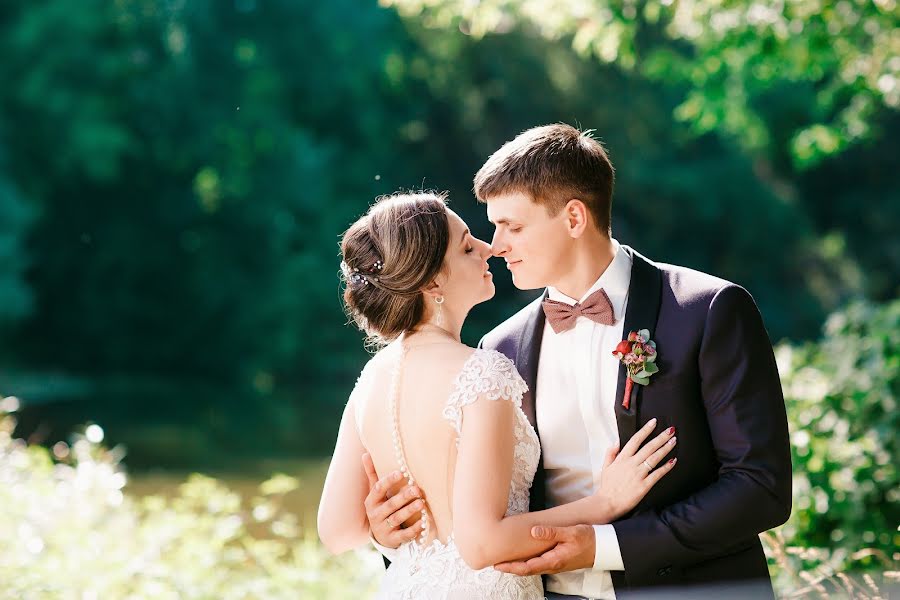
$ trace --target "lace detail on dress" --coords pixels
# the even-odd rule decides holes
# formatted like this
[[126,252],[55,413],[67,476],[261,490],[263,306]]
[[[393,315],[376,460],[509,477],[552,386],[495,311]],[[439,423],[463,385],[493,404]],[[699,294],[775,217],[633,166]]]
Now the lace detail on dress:
[[454,388],[443,411],[443,416],[451,421],[457,433],[457,447],[462,425],[462,407],[473,403],[480,397],[492,400],[506,398],[513,402],[516,408],[516,417],[514,428],[516,442],[515,451],[515,463],[509,497],[507,515],[525,513],[529,508],[530,489],[540,456],[540,445],[536,434],[521,409],[522,398],[528,388],[512,361],[500,352],[493,350],[478,349],[468,359],[456,379]]
[[480,395],[492,400],[507,398],[520,408],[522,397],[527,390],[527,385],[518,373],[513,363],[504,355],[496,351],[479,349],[474,352],[465,363],[454,384],[454,390],[448,399],[442,415],[452,422],[458,435],[461,434],[462,410],[464,406],[475,402]]
[[[377,600],[413,600],[423,598],[431,600],[467,600],[477,598],[489,598],[493,600],[538,600],[544,598],[541,576],[522,577],[500,572],[491,567],[476,571],[469,567],[462,558],[451,534],[445,544],[436,539],[423,546],[411,541],[400,546],[376,596]],[[498,351],[478,349],[469,357],[455,381],[453,390],[441,414],[451,422],[457,433],[457,440],[462,427],[462,408],[481,398],[496,400],[507,397],[516,407],[514,416],[515,456],[509,494],[507,515],[528,512],[530,490],[540,457],[540,445],[536,434],[521,409],[521,401],[527,387],[510,360]]]
[[501,572],[491,567],[476,571],[467,566],[462,559],[453,539],[444,544],[437,540],[423,547],[409,542],[399,548],[395,560],[388,568],[375,600],[468,600],[479,599],[502,600],[544,600],[544,594],[541,576],[522,577]]

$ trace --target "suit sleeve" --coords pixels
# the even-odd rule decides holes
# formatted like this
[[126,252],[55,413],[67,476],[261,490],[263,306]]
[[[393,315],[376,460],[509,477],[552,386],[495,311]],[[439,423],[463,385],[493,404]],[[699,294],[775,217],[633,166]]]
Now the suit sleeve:
[[641,513],[614,523],[624,563],[628,587],[654,585],[668,569],[685,567],[730,553],[760,533],[785,522],[791,511],[791,464],[787,423],[783,395],[771,345],[758,310],[750,294],[740,286],[730,285],[719,290],[711,302],[699,352],[699,364],[702,398],[717,459],[720,465],[717,480],[678,503]]

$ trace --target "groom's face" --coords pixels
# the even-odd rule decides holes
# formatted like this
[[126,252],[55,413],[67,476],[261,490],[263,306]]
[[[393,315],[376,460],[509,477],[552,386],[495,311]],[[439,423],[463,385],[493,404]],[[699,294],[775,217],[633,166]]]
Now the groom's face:
[[520,289],[535,289],[554,284],[569,262],[568,257],[572,244],[563,210],[556,216],[550,216],[545,207],[534,202],[529,195],[521,192],[511,192],[490,197],[486,202],[488,218],[496,227],[491,245],[492,255],[503,258],[512,275],[514,285]]

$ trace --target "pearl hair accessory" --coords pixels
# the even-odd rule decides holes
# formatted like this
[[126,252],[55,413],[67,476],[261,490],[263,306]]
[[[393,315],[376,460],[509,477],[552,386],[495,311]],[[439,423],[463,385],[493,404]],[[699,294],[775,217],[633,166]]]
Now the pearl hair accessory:
[[[415,485],[415,481],[409,469],[403,449],[402,439],[400,435],[398,402],[400,391],[401,370],[408,351],[406,345],[400,339],[400,355],[393,371],[389,401],[392,420],[392,439],[396,459],[401,471],[409,486]],[[421,512],[422,531],[419,540],[420,545],[424,544],[429,532],[429,520],[427,511],[423,504]]]
[[341,261],[340,267],[346,281],[352,285],[369,285],[370,281],[374,283],[379,282],[379,278],[376,274],[380,272],[383,268],[383,261],[377,260],[372,266],[369,271],[360,271],[357,267],[351,268],[345,261]]

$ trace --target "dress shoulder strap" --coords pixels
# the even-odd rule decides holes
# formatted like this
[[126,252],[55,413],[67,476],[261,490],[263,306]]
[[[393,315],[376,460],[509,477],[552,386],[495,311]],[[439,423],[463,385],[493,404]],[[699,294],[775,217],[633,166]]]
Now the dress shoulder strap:
[[458,436],[461,432],[463,407],[473,403],[480,398],[491,400],[506,399],[521,407],[522,397],[528,389],[527,385],[519,374],[513,362],[507,357],[496,350],[476,349],[466,361],[456,378],[453,387],[442,414],[453,424]]

